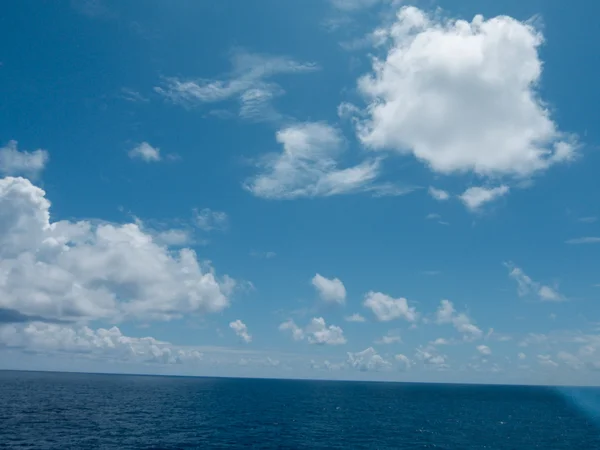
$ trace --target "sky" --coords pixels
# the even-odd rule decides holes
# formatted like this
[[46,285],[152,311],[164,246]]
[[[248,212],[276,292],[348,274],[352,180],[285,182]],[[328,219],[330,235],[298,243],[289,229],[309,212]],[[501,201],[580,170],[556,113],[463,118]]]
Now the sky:
[[184,375],[533,384],[600,384],[600,236],[598,122],[600,53],[597,2],[397,0],[225,0],[217,2],[148,0],[23,0],[6,6],[0,24],[0,203],[0,369],[54,370]]

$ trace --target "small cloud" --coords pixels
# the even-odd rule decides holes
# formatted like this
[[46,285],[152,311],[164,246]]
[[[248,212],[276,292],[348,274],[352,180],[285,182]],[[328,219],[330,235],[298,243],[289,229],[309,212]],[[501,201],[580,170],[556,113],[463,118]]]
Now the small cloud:
[[472,211],[477,211],[485,204],[493,201],[507,194],[510,190],[508,186],[503,185],[494,188],[474,187],[468,188],[464,193],[459,196],[460,200],[464,203],[467,208]]
[[491,355],[491,350],[488,346],[484,345],[480,345],[476,347],[479,353],[485,356]]
[[446,191],[432,187],[430,186],[428,190],[429,195],[436,200],[441,201],[445,201],[449,199],[450,198],[450,194]]
[[578,219],[579,222],[586,223],[594,223],[599,219],[595,216],[590,216],[586,217],[582,217]]
[[332,325],[327,326],[325,320],[321,317],[314,317],[304,329],[298,326],[293,320],[289,320],[279,325],[279,330],[283,332],[290,332],[294,341],[300,341],[307,339],[310,344],[319,345],[342,345],[346,343],[342,328],[338,326]]
[[551,367],[557,367],[558,365],[559,364],[552,360],[550,355],[541,355],[541,354],[536,356],[539,364]]
[[468,341],[478,339],[483,336],[482,330],[474,324],[468,316],[464,313],[457,313],[452,303],[448,300],[442,300],[436,314],[436,320],[437,324],[452,324],[457,331],[463,335],[463,339]]
[[4,176],[25,176],[33,179],[37,178],[47,165],[50,156],[46,150],[40,149],[31,152],[23,151],[19,151],[17,145],[17,141],[12,140],[5,146],[0,148],[0,174]]
[[408,357],[402,354],[396,354],[394,358],[399,364],[401,370],[407,370],[411,367],[412,363]]
[[248,329],[246,325],[240,319],[229,323],[229,327],[234,331],[236,335],[246,343],[250,343],[252,340],[252,336],[248,333]]
[[391,363],[382,357],[371,347],[370,347],[362,351],[354,353],[348,352],[347,355],[347,365],[351,368],[353,368],[363,372],[384,370],[391,367]]
[[271,259],[276,257],[277,255],[275,252],[271,251],[264,252],[254,251],[250,251],[250,256],[261,259]]
[[145,97],[137,91],[127,88],[122,88],[120,93],[122,98],[130,102],[139,103],[145,103],[149,102],[149,99]]
[[347,322],[351,322],[360,323],[367,321],[366,320],[363,316],[357,313],[355,313],[353,314],[345,317],[345,319]]
[[344,304],[346,299],[346,290],[342,281],[337,278],[329,279],[317,274],[312,278],[311,283],[318,293],[321,299],[329,303]]
[[513,279],[517,282],[517,291],[520,296],[524,296],[534,294],[542,301],[553,302],[565,301],[567,299],[554,288],[542,284],[531,279],[521,268],[514,266],[514,264],[509,262],[504,264],[509,270],[509,277]]
[[429,270],[427,271],[422,271],[421,273],[424,275],[433,276],[438,275],[442,272],[434,270]]
[[147,142],[143,142],[132,149],[127,153],[131,159],[140,159],[146,162],[157,162],[161,160],[160,149],[152,146]]
[[285,90],[272,79],[278,75],[308,73],[319,70],[318,65],[311,63],[300,63],[286,57],[255,54],[240,50],[235,50],[231,54],[232,71],[221,79],[180,79],[175,77],[167,78],[162,86],[154,87],[155,91],[173,103],[186,107],[190,107],[205,104],[213,104],[236,99],[239,105],[238,116],[243,119],[255,121],[278,121],[283,117],[271,106],[274,99],[285,94]]
[[375,341],[376,344],[385,345],[387,345],[397,343],[401,343],[402,341],[401,336],[396,332],[388,332],[387,334],[383,336],[379,339]]
[[403,318],[409,322],[415,322],[417,318],[416,308],[408,306],[408,302],[406,298],[393,298],[383,293],[370,291],[365,297],[363,304],[366,307],[370,309],[378,320],[384,322],[393,320]]
[[577,245],[582,244],[595,244],[600,243],[600,237],[591,237],[587,237],[575,238],[567,240],[566,243],[569,244]]
[[194,209],[194,221],[196,226],[203,231],[224,230],[228,227],[229,221],[228,215],[224,212],[211,210],[210,208],[205,208],[199,211]]

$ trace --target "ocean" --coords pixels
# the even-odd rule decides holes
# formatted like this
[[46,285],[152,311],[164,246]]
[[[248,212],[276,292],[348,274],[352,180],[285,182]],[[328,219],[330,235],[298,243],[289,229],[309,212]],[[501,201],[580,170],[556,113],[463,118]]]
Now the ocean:
[[17,449],[219,449],[245,448],[274,449],[476,449],[600,449],[600,391],[596,389],[505,386],[242,379],[22,372],[0,372],[0,448]]

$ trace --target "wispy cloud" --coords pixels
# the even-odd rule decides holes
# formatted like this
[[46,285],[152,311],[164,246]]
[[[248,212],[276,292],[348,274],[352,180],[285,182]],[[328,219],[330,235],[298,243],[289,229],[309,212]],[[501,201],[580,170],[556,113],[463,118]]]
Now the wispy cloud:
[[199,211],[194,209],[194,222],[197,227],[203,231],[224,230],[228,228],[229,224],[229,217],[225,212],[212,210],[209,208],[205,208]]
[[277,76],[287,74],[296,74],[313,72],[319,69],[318,65],[311,63],[301,63],[287,57],[256,54],[250,53],[241,50],[237,50],[231,53],[232,71],[220,79],[183,79],[175,77],[166,78],[162,86],[155,87],[155,91],[174,103],[187,107],[191,107],[203,104],[211,104],[233,100],[238,102],[238,116],[244,119],[256,121],[267,121],[276,120],[281,117],[272,105],[272,101],[286,92],[278,83],[271,80]]
[[595,244],[600,243],[600,237],[593,237],[587,236],[589,237],[583,237],[570,239],[565,242],[568,244]]
[[120,94],[121,98],[122,98],[128,101],[136,103],[145,103],[149,102],[149,99],[144,96],[140,93],[139,92],[129,88],[125,87],[121,89]]
[[556,288],[553,288],[547,285],[544,285],[531,279],[521,268],[517,267],[511,262],[503,263],[509,270],[509,275],[517,284],[517,291],[520,296],[525,296],[533,293],[535,295],[542,301],[553,302],[565,301],[566,299],[563,295],[558,292]]
[[376,181],[380,175],[381,169],[380,159],[367,159],[354,166],[341,167],[340,160],[345,152],[345,141],[339,130],[324,123],[310,122],[290,126],[278,131],[276,135],[277,142],[282,145],[283,151],[278,154],[268,154],[257,163],[259,173],[244,182],[244,188],[256,196],[271,199],[290,199],[304,197],[323,197],[362,192],[370,193],[374,196],[392,196],[405,194],[415,189]]

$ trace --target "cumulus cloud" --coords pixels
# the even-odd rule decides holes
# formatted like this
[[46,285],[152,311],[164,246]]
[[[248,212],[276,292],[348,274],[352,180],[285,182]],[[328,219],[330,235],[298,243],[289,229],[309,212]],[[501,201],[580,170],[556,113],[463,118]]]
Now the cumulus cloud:
[[305,330],[308,337],[308,343],[322,345],[341,345],[346,343],[346,340],[343,334],[343,330],[338,326],[331,325],[327,327],[325,320],[321,317],[317,318],[313,318]]
[[450,197],[449,193],[443,190],[434,188],[435,187],[429,187],[428,192],[430,196],[436,200],[440,201],[444,201],[449,199]]
[[447,356],[437,353],[436,347],[428,346],[426,348],[420,347],[416,349],[415,358],[421,361],[425,364],[429,366],[433,367],[439,370],[443,370],[449,368],[449,366],[447,363]]
[[16,141],[11,141],[5,146],[0,148],[0,175],[5,176],[26,176],[30,178],[37,178],[48,163],[49,157],[47,150],[40,149],[30,152],[18,150],[18,146]]
[[278,328],[281,331],[285,332],[290,331],[292,338],[296,341],[300,341],[304,339],[305,335],[303,329],[298,326],[293,320],[289,320],[280,324]]
[[314,72],[320,68],[314,63],[301,63],[286,57],[254,54],[239,50],[231,53],[232,71],[222,79],[190,79],[186,80],[174,77],[166,79],[164,84],[159,87],[155,87],[155,91],[174,103],[188,108],[202,104],[212,104],[228,101],[236,101],[239,105],[238,115],[243,119],[255,121],[268,121],[281,119],[280,114],[272,107],[272,101],[285,93],[284,89],[272,79],[277,76],[287,74],[297,74]]
[[160,149],[152,146],[147,142],[143,142],[133,148],[128,152],[128,156],[132,159],[140,159],[146,162],[157,162],[161,160]]
[[243,187],[256,196],[269,199],[290,199],[302,197],[324,197],[361,192],[369,192],[375,195],[400,195],[410,192],[413,188],[403,188],[388,184],[376,184],[376,179],[380,174],[380,159],[368,159],[356,165],[340,168],[340,162],[345,150],[345,142],[339,130],[324,123],[313,122],[290,125],[276,132],[276,140],[284,148],[281,154],[267,154],[257,164],[258,174],[246,180]]
[[504,185],[492,188],[476,187],[471,187],[465,190],[459,197],[460,199],[469,210],[474,211],[479,210],[483,205],[491,202],[507,194],[510,190],[508,186]]
[[352,368],[365,372],[370,371],[379,371],[391,367],[391,363],[378,354],[372,346],[362,351],[354,353],[350,352],[347,353],[347,365]]
[[345,320],[348,322],[355,322],[359,323],[361,322],[365,322],[366,320],[363,316],[358,313],[354,313],[354,314],[345,317]]
[[521,352],[519,354],[518,352],[518,356],[517,354],[519,360],[525,360],[526,358],[526,354],[525,354]]
[[408,306],[408,301],[404,298],[399,298],[395,299],[383,293],[372,291],[366,294],[363,304],[366,307],[370,309],[379,321],[389,321],[402,318],[410,322],[415,322],[417,318],[416,308]]
[[567,299],[554,288],[540,283],[533,280],[520,268],[509,262],[504,264],[509,270],[509,277],[516,281],[517,285],[517,291],[520,296],[526,296],[532,294],[537,296],[542,302],[557,302],[564,301]]
[[329,279],[324,277],[317,273],[312,279],[311,283],[317,291],[320,297],[326,302],[340,304],[344,304],[346,299],[346,290],[342,281],[337,278]]
[[52,222],[50,216],[50,202],[46,199],[44,191],[25,179],[8,177],[0,180],[0,307],[15,309],[21,313],[53,318],[93,319],[98,318],[149,318],[170,319],[188,313],[221,311],[229,305],[229,298],[235,286],[235,281],[226,276],[219,280],[210,264],[199,262],[194,251],[188,248],[172,251],[166,246],[157,244],[151,235],[143,232],[137,224],[115,224],[85,221],[64,221]]
[[227,228],[229,223],[228,215],[224,212],[211,210],[210,208],[205,208],[199,211],[195,210],[194,213],[194,222],[196,226],[200,229],[204,231],[223,230]]
[[415,157],[436,172],[445,174],[471,172],[483,176],[528,176],[573,158],[576,150],[574,140],[559,131],[537,89],[543,67],[538,51],[543,42],[543,35],[530,24],[507,16],[501,16],[485,19],[478,14],[471,22],[463,20],[443,19],[438,15],[429,15],[416,7],[408,6],[399,10],[395,22],[376,31],[378,42],[385,50],[385,56],[373,59],[372,72],[359,79],[358,88],[367,101],[366,119],[357,119],[359,137],[364,144],[375,150],[390,150]]
[[488,346],[484,345],[480,345],[476,347],[479,353],[485,356],[491,355],[491,350]]
[[229,327],[234,331],[236,335],[246,343],[250,343],[252,340],[252,336],[249,334],[247,326],[242,321],[238,319],[229,323]]
[[397,343],[401,343],[402,341],[401,337],[397,331],[391,331],[374,342],[377,344],[381,344],[385,345]]
[[475,325],[465,313],[457,313],[452,303],[448,300],[442,300],[436,314],[436,322],[439,324],[452,324],[458,332],[462,334],[464,340],[473,340],[481,338],[483,334],[482,330]]
[[303,329],[297,325],[293,320],[289,320],[279,325],[279,331],[290,332],[294,341],[299,341],[307,339],[310,344],[321,345],[341,345],[346,343],[342,328],[338,326],[332,325],[327,326],[325,320],[321,317],[312,318],[307,326]]
[[118,327],[93,329],[86,326],[72,326],[38,322],[0,326],[0,347],[15,348],[29,352],[50,354],[57,353],[73,353],[90,358],[136,362],[149,362],[165,364],[183,363],[202,360],[202,353],[196,349],[190,348],[176,347],[169,343],[160,341],[150,337],[137,338],[125,336]]
[[410,359],[406,356],[402,354],[396,354],[394,358],[399,364],[399,368],[402,370],[409,370],[412,364]]

